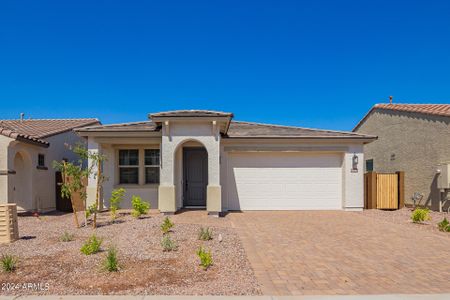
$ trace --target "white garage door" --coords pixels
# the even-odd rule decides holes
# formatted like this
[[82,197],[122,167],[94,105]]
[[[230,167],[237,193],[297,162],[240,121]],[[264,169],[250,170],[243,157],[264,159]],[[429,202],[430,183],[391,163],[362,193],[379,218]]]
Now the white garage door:
[[319,209],[328,210],[342,209],[342,154],[310,154],[295,152],[230,152],[228,157],[227,184],[228,209],[233,210],[315,210]]

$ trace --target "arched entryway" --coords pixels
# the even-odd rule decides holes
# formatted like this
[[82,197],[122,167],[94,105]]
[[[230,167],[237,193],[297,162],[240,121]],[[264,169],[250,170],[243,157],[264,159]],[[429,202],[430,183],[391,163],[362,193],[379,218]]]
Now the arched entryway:
[[174,180],[176,191],[176,197],[177,207],[198,208],[206,208],[207,198],[208,174],[208,153],[203,144],[195,140],[189,140],[179,145],[176,150],[174,159],[175,163],[174,174]]
[[27,154],[23,152],[17,152],[14,158],[14,164],[13,168],[15,172],[13,176],[13,187],[12,191],[13,195],[13,202],[17,204],[17,209],[20,211],[27,211],[33,209],[32,199],[32,195],[31,160]]

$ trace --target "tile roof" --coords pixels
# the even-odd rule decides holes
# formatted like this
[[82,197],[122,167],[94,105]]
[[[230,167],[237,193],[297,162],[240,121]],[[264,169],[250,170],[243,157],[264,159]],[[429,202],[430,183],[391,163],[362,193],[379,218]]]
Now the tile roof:
[[[249,122],[235,121],[231,121],[227,132],[224,138],[354,138],[373,139],[377,137],[373,136],[361,134],[351,132],[339,131],[323,130],[299,127],[267,124]],[[85,133],[90,132],[160,132],[161,127],[151,121],[143,121],[141,122],[137,122],[105,125],[84,127],[76,129],[76,131]]]
[[80,132],[128,132],[126,131],[133,132],[152,132],[159,131],[159,127],[151,121],[142,121],[140,122],[135,122],[115,124],[101,125],[84,127],[76,129],[75,131]]
[[98,119],[26,119],[22,120],[0,120],[0,134],[12,138],[40,144],[44,146],[49,146],[48,142],[44,140],[45,138],[74,129],[76,128],[100,123]]
[[259,123],[236,121],[231,121],[226,137],[233,138],[352,138],[375,139],[375,136],[354,133],[352,132],[340,131],[324,130],[300,127],[276,125]]
[[233,114],[228,112],[215,111],[205,110],[177,110],[173,111],[170,111],[154,113],[149,114],[150,119],[151,118],[158,117],[229,117],[233,118]]
[[395,111],[416,113],[439,116],[450,117],[450,104],[390,104],[384,103],[386,104],[380,103],[382,104],[375,104],[369,111],[354,128],[353,131],[357,130],[372,112],[377,109],[390,110]]

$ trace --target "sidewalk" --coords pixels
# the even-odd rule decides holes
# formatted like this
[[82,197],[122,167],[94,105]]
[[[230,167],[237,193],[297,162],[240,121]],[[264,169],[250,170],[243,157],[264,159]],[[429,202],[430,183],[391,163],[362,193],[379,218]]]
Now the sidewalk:
[[328,295],[322,296],[128,296],[124,295],[116,296],[97,296],[93,295],[85,296],[0,296],[0,300],[26,299],[29,300],[35,299],[44,300],[80,300],[84,299],[93,300],[155,300],[193,300],[197,299],[206,300],[297,300],[295,299],[304,300],[366,300],[364,299],[373,300],[443,300],[450,299],[450,294],[392,294],[390,295],[342,295],[332,296]]

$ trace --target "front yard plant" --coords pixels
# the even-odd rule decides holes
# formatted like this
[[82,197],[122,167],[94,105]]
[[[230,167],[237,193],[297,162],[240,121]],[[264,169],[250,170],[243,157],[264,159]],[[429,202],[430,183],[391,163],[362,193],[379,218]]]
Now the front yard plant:
[[88,238],[88,239],[83,245],[80,250],[83,254],[88,255],[94,254],[99,252],[101,247],[102,241],[102,239],[97,238],[97,236],[95,234]]
[[121,209],[120,208],[120,204],[122,201],[124,197],[126,190],[123,188],[117,188],[119,189],[114,189],[111,194],[110,203],[110,208],[111,218],[114,220],[117,216],[117,210]]
[[164,234],[165,234],[169,233],[171,229],[174,225],[174,224],[170,219],[169,217],[166,217],[161,225],[161,229],[163,233]]
[[205,251],[203,247],[200,247],[197,251],[197,253],[196,253],[200,260],[200,267],[201,265],[203,269],[206,270],[213,264],[213,260],[212,258],[211,251]]
[[132,198],[132,209],[133,207],[132,215],[137,218],[141,217],[141,215],[149,214],[148,213],[148,212],[150,208],[150,204],[147,202],[142,201],[141,197],[133,195]]
[[429,209],[427,208],[417,208],[412,212],[411,217],[412,221],[415,223],[420,223],[429,220],[431,220],[431,218],[429,215]]
[[441,222],[440,221],[437,225],[440,231],[446,232],[450,232],[450,224],[446,217],[444,217],[444,218]]
[[14,257],[14,256],[7,254],[3,254],[1,258],[2,270],[5,272],[9,273],[14,272],[17,266],[17,258]]
[[211,240],[212,240],[212,229],[211,229],[208,227],[205,228],[201,227],[199,231],[198,238],[200,240],[206,241]]
[[168,252],[177,250],[178,247],[175,241],[173,241],[170,237],[170,235],[164,235],[162,239],[161,244],[162,247],[164,252]]
[[65,242],[69,242],[74,240],[74,235],[66,231],[63,231],[65,232],[61,235],[60,240],[60,241]]
[[111,246],[108,250],[104,261],[103,264],[104,269],[109,272],[117,272],[119,269],[119,267],[117,255],[117,249],[115,246]]

